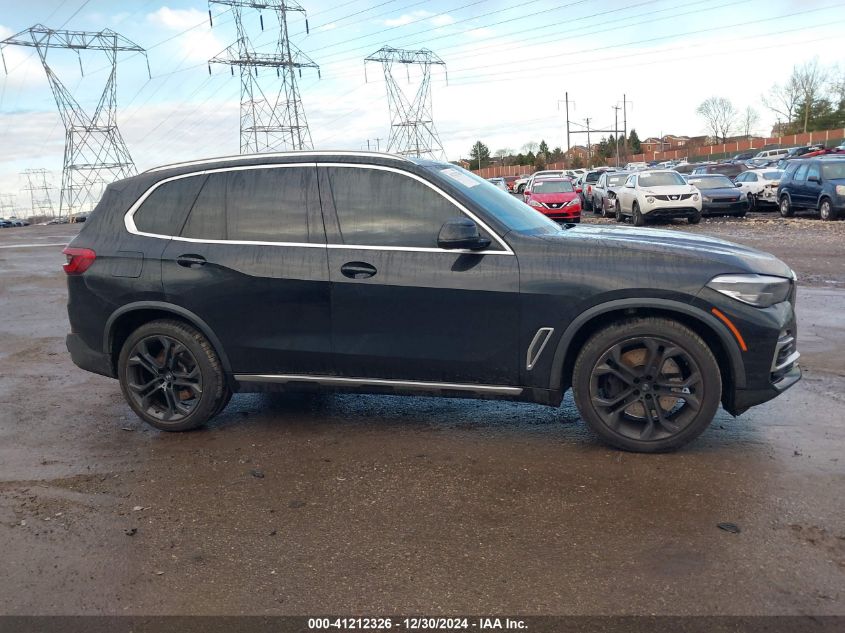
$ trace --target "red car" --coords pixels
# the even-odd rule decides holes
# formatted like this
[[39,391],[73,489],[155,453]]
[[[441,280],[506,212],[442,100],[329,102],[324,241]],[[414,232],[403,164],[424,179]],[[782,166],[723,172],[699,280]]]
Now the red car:
[[550,178],[535,181],[531,191],[526,199],[526,203],[553,220],[574,223],[580,222],[581,210],[581,201],[569,178]]

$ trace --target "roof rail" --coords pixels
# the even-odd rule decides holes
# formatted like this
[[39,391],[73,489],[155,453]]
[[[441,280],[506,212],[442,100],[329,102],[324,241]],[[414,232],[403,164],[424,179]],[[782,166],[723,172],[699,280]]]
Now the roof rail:
[[295,151],[236,155],[173,163],[151,168],[142,173],[150,173],[168,169],[233,161],[254,159],[259,157],[272,158],[307,156],[355,156],[384,158],[407,162],[413,162],[404,156],[380,152],[375,152],[340,150],[331,150],[313,151],[308,150],[304,151]]

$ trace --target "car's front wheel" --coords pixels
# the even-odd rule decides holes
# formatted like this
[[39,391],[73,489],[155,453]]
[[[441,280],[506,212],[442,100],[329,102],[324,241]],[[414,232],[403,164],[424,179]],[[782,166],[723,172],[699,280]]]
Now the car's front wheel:
[[634,225],[640,227],[645,225],[645,218],[641,211],[637,202],[634,202],[632,208],[632,221]]
[[781,216],[786,218],[794,216],[794,209],[793,209],[788,196],[785,195],[781,197],[779,204],[779,209]]
[[134,331],[124,343],[118,361],[118,376],[125,399],[136,414],[147,423],[161,430],[174,431],[185,431],[201,426],[224,408],[230,395],[219,358],[208,340],[191,326],[177,320],[158,320],[143,325]]
[[624,221],[624,217],[622,213],[621,204],[618,199],[615,204],[615,218],[616,222],[620,222],[620,223]]
[[576,406],[589,427],[602,439],[615,447],[636,452],[658,452],[676,449],[691,441],[706,429],[717,411],[721,397],[722,383],[717,361],[705,341],[685,325],[671,319],[655,317],[641,317],[614,323],[595,333],[582,348],[574,365],[572,385]]
[[687,218],[689,224],[699,224],[702,218],[702,214],[701,211],[696,211]]

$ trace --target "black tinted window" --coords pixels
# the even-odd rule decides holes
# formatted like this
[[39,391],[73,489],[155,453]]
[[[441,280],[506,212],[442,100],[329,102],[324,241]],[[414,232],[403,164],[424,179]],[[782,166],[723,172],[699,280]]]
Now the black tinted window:
[[816,179],[820,179],[820,169],[818,163],[810,164],[807,175],[807,178],[815,177]]
[[213,240],[226,240],[226,225],[225,204],[227,175],[224,171],[209,175],[193,206],[181,234],[182,237]]
[[182,236],[201,239],[278,242],[299,242],[322,241],[322,229],[311,232],[308,221],[308,206],[318,204],[315,168],[301,167],[235,170],[210,174],[205,185],[197,198],[182,232]]
[[412,178],[393,172],[363,168],[338,168],[327,168],[343,243],[353,245],[420,247],[436,248],[438,235],[443,223],[452,218],[464,217],[457,207],[426,185]]
[[229,172],[226,197],[227,239],[234,240],[292,242],[309,242],[308,210],[309,204],[319,204],[316,188],[315,168],[303,167],[282,168],[239,170]]
[[188,213],[204,181],[205,176],[194,176],[166,182],[158,186],[144,201],[136,211],[133,217],[136,226],[141,232],[172,236],[178,235]]

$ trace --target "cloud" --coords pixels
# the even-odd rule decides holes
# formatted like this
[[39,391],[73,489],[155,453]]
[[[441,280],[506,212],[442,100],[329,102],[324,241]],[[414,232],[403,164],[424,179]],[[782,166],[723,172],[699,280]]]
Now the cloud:
[[442,15],[438,15],[433,17],[430,21],[434,26],[440,27],[450,25],[456,21],[448,14],[444,14]]
[[194,9],[173,9],[165,6],[147,15],[147,22],[164,29],[176,33],[186,32],[175,39],[181,47],[187,61],[204,61],[218,54],[226,45],[221,42],[212,31],[208,21],[207,13]]
[[390,27],[403,26],[424,18],[434,15],[430,12],[425,10],[418,10],[399,16],[398,18],[388,19],[384,20],[384,25]]

